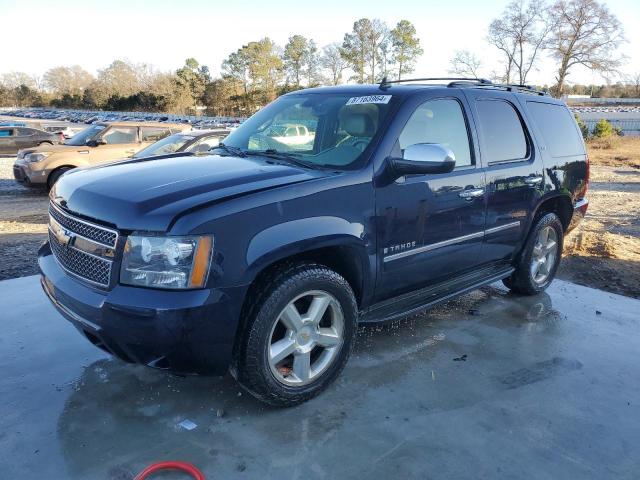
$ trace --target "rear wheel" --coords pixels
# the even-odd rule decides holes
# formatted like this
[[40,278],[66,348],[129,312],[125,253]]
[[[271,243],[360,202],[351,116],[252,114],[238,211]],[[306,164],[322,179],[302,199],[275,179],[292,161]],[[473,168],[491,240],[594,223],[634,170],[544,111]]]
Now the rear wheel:
[[47,186],[49,190],[53,187],[53,186],[64,173],[72,169],[71,167],[61,167],[51,172],[47,181]]
[[316,264],[299,264],[282,270],[264,285],[253,308],[239,344],[235,373],[239,382],[256,397],[270,404],[278,406],[292,406],[310,399],[326,388],[339,374],[345,366],[354,341],[357,318],[357,309],[353,291],[344,278],[326,267]]
[[536,220],[530,232],[526,243],[516,265],[516,269],[511,276],[503,280],[504,285],[515,292],[528,295],[534,295],[543,291],[550,285],[554,278],[560,262],[563,243],[563,226],[558,216],[553,213],[547,213]]

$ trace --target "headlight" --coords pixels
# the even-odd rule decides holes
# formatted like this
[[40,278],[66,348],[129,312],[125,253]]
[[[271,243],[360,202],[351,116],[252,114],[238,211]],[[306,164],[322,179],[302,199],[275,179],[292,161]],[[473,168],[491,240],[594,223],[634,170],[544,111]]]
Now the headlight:
[[128,237],[125,247],[120,277],[120,283],[139,286],[168,289],[184,289],[201,288],[205,285],[209,270],[213,245],[213,238],[208,236],[163,237],[159,236],[141,236],[133,235]]
[[36,153],[32,153],[28,154],[24,157],[27,162],[36,163],[34,162],[39,162],[45,159],[53,153],[51,152],[38,152]]

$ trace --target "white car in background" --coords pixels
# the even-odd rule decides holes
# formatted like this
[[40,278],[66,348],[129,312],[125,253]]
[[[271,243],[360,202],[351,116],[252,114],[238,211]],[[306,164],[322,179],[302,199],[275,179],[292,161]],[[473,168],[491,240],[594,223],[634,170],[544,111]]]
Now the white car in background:
[[313,143],[315,136],[315,132],[310,132],[306,126],[298,124],[282,124],[278,125],[272,126],[267,134],[267,136],[280,143],[287,145],[303,145]]

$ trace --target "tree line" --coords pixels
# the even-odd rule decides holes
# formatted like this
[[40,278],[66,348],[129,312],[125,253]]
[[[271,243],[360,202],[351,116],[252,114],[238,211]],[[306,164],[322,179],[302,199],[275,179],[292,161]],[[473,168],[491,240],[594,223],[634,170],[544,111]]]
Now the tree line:
[[[401,20],[392,28],[380,19],[363,18],[354,22],[352,30],[344,34],[342,41],[320,47],[314,40],[299,34],[291,36],[283,47],[267,37],[248,43],[229,55],[222,63],[219,76],[213,77],[208,67],[191,57],[175,72],[161,72],[146,64],[136,64],[123,60],[116,60],[93,75],[77,65],[53,67],[38,78],[16,71],[0,76],[0,106],[50,106],[64,108],[155,111],[184,114],[204,111],[208,114],[224,116],[249,115],[281,94],[302,88],[323,85],[337,85],[346,81],[360,83],[380,82],[382,78],[400,79],[413,72],[423,50],[414,25],[409,20]],[[617,51],[626,40],[619,19],[597,0],[556,0],[554,4],[541,0],[513,0],[488,27],[485,41],[500,53],[499,68],[488,72],[480,57],[471,50],[457,51],[451,61],[450,74],[477,78],[485,77],[498,82],[525,84],[543,56],[553,59],[557,67],[555,81],[543,87],[558,96],[569,93],[586,93],[615,96],[640,96],[640,73],[610,86],[593,86],[567,85],[567,79],[576,66],[581,65],[606,76],[617,75],[626,58]]]
[[352,31],[345,34],[342,42],[319,47],[314,40],[299,34],[291,36],[283,48],[267,37],[248,43],[229,55],[221,64],[221,75],[215,79],[210,73],[210,69],[193,58],[187,59],[182,67],[173,72],[161,72],[146,64],[136,64],[123,60],[115,60],[95,76],[78,65],[54,67],[39,77],[34,77],[17,71],[0,76],[0,106],[50,106],[54,107],[134,111],[162,111],[172,113],[194,113],[205,110],[207,114],[224,116],[249,115],[281,94],[301,88],[325,85],[337,85],[346,81],[362,83],[379,81],[384,77],[399,78],[413,71],[417,60],[423,52],[413,24],[407,20],[401,20],[392,28],[379,19],[362,18],[354,22]]

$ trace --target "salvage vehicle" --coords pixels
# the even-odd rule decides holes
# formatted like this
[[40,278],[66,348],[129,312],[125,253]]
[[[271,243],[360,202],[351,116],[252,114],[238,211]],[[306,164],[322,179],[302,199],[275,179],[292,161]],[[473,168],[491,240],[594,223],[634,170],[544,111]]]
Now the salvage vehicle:
[[204,153],[219,145],[221,139],[229,134],[231,130],[220,129],[218,130],[195,130],[177,133],[164,138],[154,143],[134,154],[132,158],[140,158],[186,152],[187,153]]
[[61,135],[47,132],[39,129],[27,127],[7,126],[0,126],[0,154],[15,154],[20,150],[25,148],[41,146],[51,146],[59,144],[62,140]]
[[[549,287],[560,263],[564,235],[586,214],[589,166],[584,144],[575,120],[563,102],[524,86],[493,84],[485,80],[425,79],[374,85],[342,86],[303,90],[283,95],[236,128],[209,156],[130,160],[108,166],[74,170],[60,179],[50,192],[49,241],[38,251],[42,286],[52,303],[90,342],[120,359],[182,373],[219,374],[228,371],[254,396],[272,405],[291,406],[312,398],[333,382],[345,366],[354,343],[358,324],[391,321],[498,280],[518,294],[535,295]],[[295,145],[280,142],[269,135],[271,124],[302,122],[315,132],[313,144]]]
[[94,165],[131,157],[140,150],[173,133],[190,129],[189,125],[141,122],[96,122],[60,145],[44,145],[19,151],[13,168],[14,178],[21,183],[30,186],[51,188],[64,173],[76,167]]

